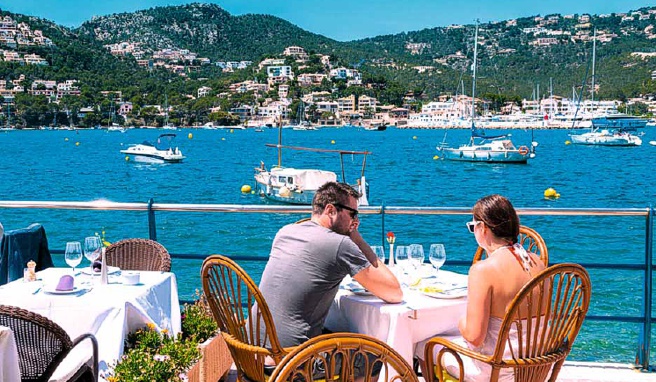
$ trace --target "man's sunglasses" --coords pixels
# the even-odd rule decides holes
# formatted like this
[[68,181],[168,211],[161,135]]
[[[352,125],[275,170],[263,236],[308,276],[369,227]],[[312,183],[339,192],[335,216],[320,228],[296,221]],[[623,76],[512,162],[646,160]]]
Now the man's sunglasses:
[[357,209],[354,209],[352,208],[339,203],[333,203],[334,206],[338,208],[347,210],[349,213],[352,219],[354,219],[358,216],[359,212]]
[[470,233],[474,233],[475,226],[479,223],[483,223],[481,221],[477,221],[474,220],[467,222],[466,225]]

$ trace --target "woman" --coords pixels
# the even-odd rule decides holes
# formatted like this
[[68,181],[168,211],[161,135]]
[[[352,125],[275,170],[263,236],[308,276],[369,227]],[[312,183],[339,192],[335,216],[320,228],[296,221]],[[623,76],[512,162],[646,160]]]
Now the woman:
[[[468,298],[466,315],[461,318],[458,325],[461,336],[451,340],[480,353],[490,355],[494,352],[500,328],[508,306],[524,285],[545,268],[544,264],[535,254],[529,253],[517,242],[520,224],[518,216],[511,203],[507,198],[496,194],[480,198],[473,208],[473,220],[467,223],[467,227],[475,236],[478,245],[486,251],[487,258],[472,265],[468,278]],[[491,367],[485,364],[462,356],[465,369],[465,381],[478,381],[489,380]],[[448,354],[444,359],[444,364],[451,375],[458,375],[458,365],[454,357]],[[499,380],[513,380],[512,369],[506,369],[501,372]],[[425,346],[418,346],[421,352]]]

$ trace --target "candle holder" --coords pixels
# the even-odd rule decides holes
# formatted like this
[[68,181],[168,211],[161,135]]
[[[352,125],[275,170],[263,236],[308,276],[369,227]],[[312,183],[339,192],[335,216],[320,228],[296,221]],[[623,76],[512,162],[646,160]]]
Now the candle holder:
[[388,243],[390,248],[390,252],[388,264],[389,268],[394,266],[394,249],[395,237],[394,233],[390,231],[390,232],[387,233],[387,237],[386,239]]

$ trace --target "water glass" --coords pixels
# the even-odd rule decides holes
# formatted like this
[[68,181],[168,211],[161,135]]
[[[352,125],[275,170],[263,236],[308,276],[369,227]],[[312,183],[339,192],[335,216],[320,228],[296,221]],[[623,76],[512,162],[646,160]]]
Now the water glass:
[[75,267],[81,263],[82,259],[82,251],[80,242],[75,241],[75,242],[66,242],[65,259],[66,263],[73,268],[73,274],[75,274]]
[[432,265],[438,273],[440,267],[445,263],[446,259],[446,255],[445,248],[443,244],[431,244],[429,252],[429,260]]
[[100,237],[96,236],[85,237],[84,246],[84,255],[92,264],[95,260],[99,259],[101,253],[102,245]]
[[379,261],[383,264],[385,263],[385,251],[383,246],[371,246],[372,251],[375,253]]
[[419,269],[424,261],[424,253],[423,246],[419,244],[411,244],[408,248],[409,253],[409,258],[412,265],[415,269]]
[[395,253],[395,260],[397,265],[404,271],[407,266],[409,262],[408,247],[406,246],[396,246]]

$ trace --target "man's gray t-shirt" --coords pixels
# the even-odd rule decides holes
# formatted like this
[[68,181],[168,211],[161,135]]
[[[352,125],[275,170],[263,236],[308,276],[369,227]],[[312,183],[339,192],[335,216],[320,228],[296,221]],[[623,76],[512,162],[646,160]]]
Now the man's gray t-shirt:
[[260,289],[271,311],[280,342],[283,347],[296,346],[321,333],[330,307],[339,288],[340,283],[347,274],[353,276],[371,264],[357,246],[348,236],[342,235],[311,221],[298,224],[287,225],[278,232],[273,242],[270,256],[261,278]]

